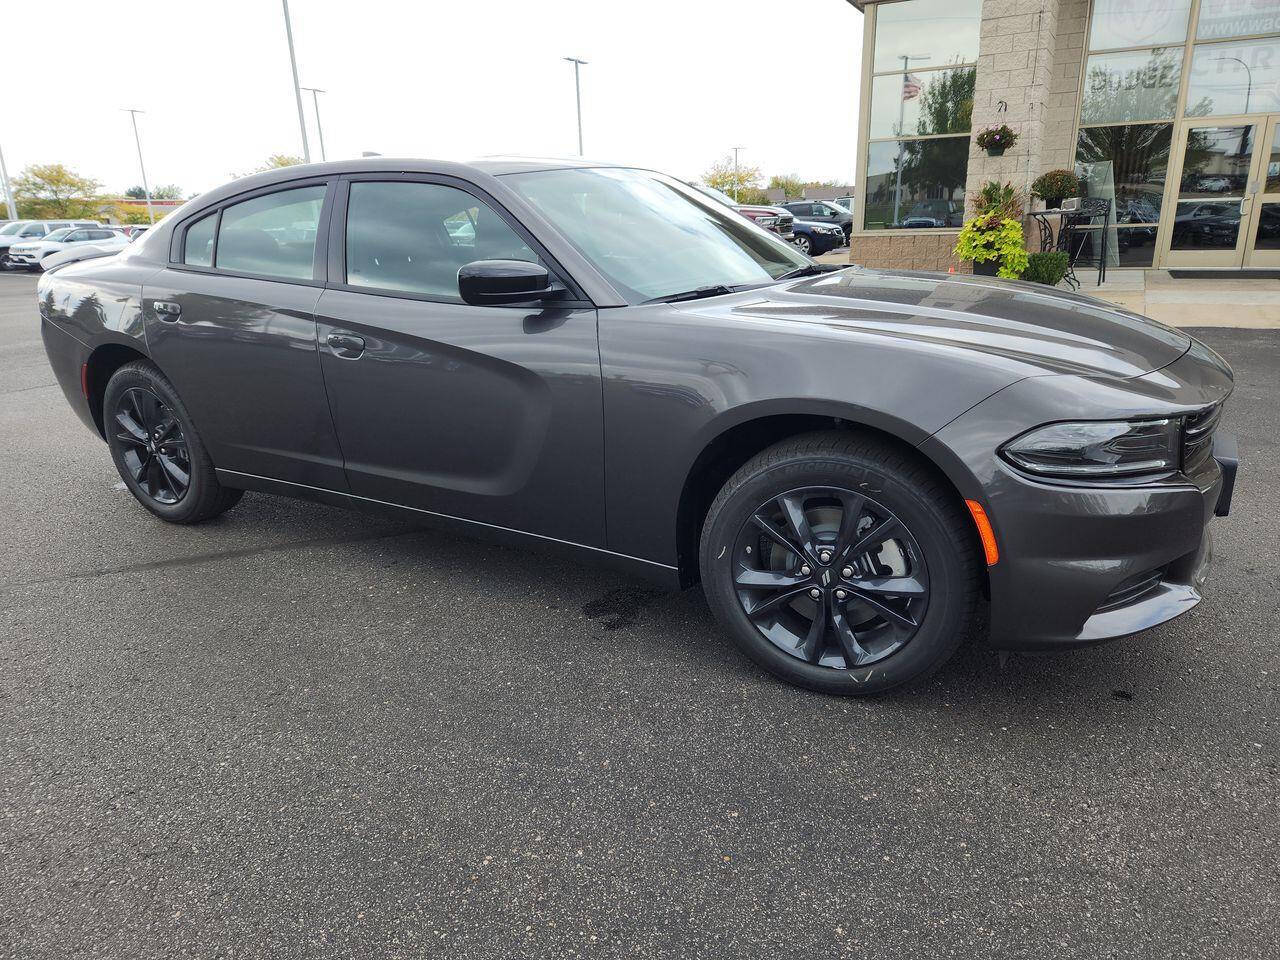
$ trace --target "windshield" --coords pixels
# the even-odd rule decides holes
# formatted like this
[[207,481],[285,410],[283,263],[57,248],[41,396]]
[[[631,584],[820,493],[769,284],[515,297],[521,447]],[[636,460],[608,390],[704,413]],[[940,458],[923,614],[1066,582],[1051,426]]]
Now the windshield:
[[510,174],[503,179],[542,214],[632,303],[710,287],[734,287],[768,283],[810,263],[795,247],[677,181],[652,172],[617,168],[577,168]]
[[18,234],[25,225],[26,221],[13,221],[0,228],[0,236],[11,235]]
[[61,241],[77,228],[64,228],[53,231],[48,234],[42,239],[45,241]]

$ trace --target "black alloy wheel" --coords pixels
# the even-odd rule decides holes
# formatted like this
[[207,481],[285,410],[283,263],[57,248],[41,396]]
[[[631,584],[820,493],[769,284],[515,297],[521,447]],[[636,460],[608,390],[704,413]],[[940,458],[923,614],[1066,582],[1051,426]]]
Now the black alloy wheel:
[[180,424],[173,412],[154,392],[141,387],[130,387],[119,397],[114,414],[114,427],[117,439],[123,443],[123,462],[142,492],[157,503],[167,505],[178,504],[186,495],[190,485],[191,462],[186,440]]
[[929,578],[923,552],[907,526],[886,507],[864,494],[837,487],[807,486],[784,492],[759,505],[742,525],[735,542],[734,584],[741,609],[764,638],[793,657],[815,665],[845,669],[867,667],[891,656],[912,640],[919,629],[929,604]]
[[812,254],[812,244],[808,236],[803,234],[796,234],[793,243],[800,251],[806,255]]
[[121,366],[109,379],[102,400],[103,427],[113,461],[125,485],[143,507],[167,522],[182,524],[198,523],[224,513],[240,500],[244,491],[223,486],[218,479],[213,463],[182,401],[170,381],[148,360],[139,360]]

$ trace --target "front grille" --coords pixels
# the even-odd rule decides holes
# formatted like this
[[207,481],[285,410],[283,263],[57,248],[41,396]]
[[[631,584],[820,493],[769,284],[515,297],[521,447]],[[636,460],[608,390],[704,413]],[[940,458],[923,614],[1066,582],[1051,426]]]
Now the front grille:
[[1182,469],[1184,473],[1192,473],[1204,465],[1208,458],[1212,456],[1213,446],[1213,436],[1223,411],[1223,405],[1219,403],[1188,415],[1184,421],[1182,451]]
[[1098,607],[1098,612],[1119,608],[1136,602],[1158,587],[1161,583],[1167,568],[1165,565],[1124,580]]
[[780,216],[777,225],[777,231],[781,234],[786,234],[792,232],[794,216]]

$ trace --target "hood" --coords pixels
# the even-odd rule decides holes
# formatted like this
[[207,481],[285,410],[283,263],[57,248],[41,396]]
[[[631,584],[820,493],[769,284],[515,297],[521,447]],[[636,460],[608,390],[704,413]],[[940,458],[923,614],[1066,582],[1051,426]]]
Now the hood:
[[765,318],[827,325],[868,336],[895,338],[929,347],[955,348],[991,355],[1023,366],[1025,376],[1061,373],[1126,379],[1141,376],[1176,361],[1192,343],[1189,335],[1111,304],[1036,284],[954,275],[877,271],[854,267],[784,284],[742,292],[737,300],[722,299],[723,308],[740,318]]
[[741,212],[750,211],[769,215],[790,217],[794,215],[787,209],[774,206],[751,204],[739,204],[734,208]]

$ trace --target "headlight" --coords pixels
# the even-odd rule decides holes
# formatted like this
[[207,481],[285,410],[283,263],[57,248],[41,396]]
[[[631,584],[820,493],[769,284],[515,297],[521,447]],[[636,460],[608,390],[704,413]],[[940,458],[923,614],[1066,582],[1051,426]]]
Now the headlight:
[[1136,477],[1170,473],[1178,469],[1181,425],[1181,419],[1058,423],[1034,429],[1005,444],[1000,451],[1005,459],[1025,472],[1041,477],[1081,480]]

